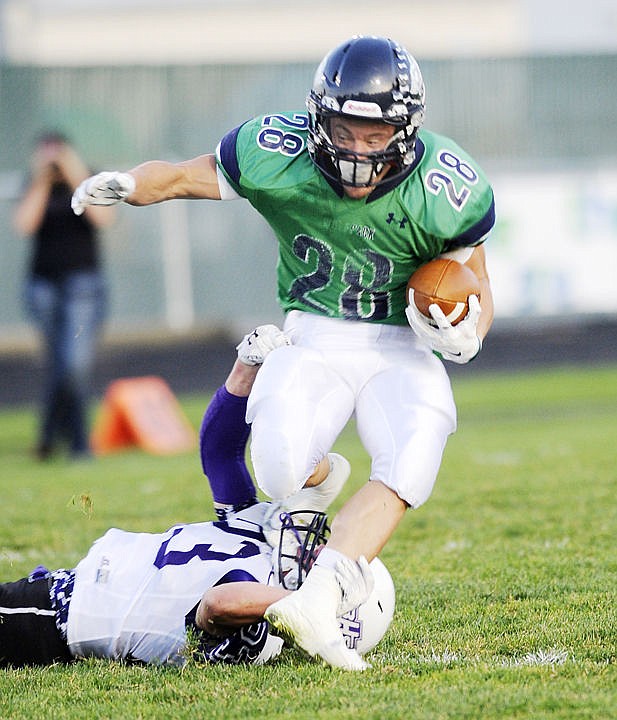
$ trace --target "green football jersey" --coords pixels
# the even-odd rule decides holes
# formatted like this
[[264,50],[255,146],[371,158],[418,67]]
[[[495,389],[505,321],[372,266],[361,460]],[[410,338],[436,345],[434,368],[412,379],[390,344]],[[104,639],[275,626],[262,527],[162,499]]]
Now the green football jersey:
[[414,166],[409,174],[389,189],[378,187],[365,199],[350,199],[326,179],[312,161],[306,147],[308,120],[306,113],[280,113],[255,118],[227,134],[219,145],[218,158],[219,166],[234,189],[265,218],[275,233],[279,247],[277,267],[278,299],[284,311],[296,309],[344,319],[405,325],[407,321],[404,313],[406,284],[410,276],[420,265],[455,247],[476,245],[482,242],[494,223],[494,205],[492,189],[476,163],[452,140],[428,131],[420,131]]

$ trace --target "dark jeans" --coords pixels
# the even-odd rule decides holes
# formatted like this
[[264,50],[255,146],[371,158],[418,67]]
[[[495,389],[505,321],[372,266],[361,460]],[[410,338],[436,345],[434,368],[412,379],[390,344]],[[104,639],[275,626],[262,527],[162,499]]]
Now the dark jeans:
[[50,454],[59,438],[68,441],[72,455],[80,455],[89,452],[89,438],[88,407],[90,378],[95,358],[96,348],[106,308],[106,290],[102,274],[95,272],[80,272],[71,274],[57,281],[53,281],[35,276],[29,279],[26,288],[26,302],[29,313],[40,331],[44,342],[45,378],[38,448],[41,455]]

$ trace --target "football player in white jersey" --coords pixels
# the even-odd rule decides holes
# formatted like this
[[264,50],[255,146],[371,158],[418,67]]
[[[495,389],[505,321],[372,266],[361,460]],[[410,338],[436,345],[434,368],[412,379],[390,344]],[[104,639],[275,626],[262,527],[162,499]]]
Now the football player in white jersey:
[[[244,464],[244,448],[248,435],[243,411],[239,414],[266,353],[288,341],[278,328],[266,325],[247,335],[238,348],[240,358],[205,414],[201,435],[201,454],[217,505],[218,521],[176,525],[163,533],[134,533],[113,528],[96,541],[76,569],[52,571],[39,567],[26,579],[0,584],[0,667],[67,662],[85,656],[155,663],[183,664],[190,649],[207,662],[262,664],[280,653],[284,640],[271,632],[263,616],[269,606],[300,586],[329,533],[324,511],[350,474],[348,462],[331,453],[313,484],[287,500],[285,506],[256,501],[254,484]],[[338,599],[341,629],[350,647],[364,654],[383,637],[394,611],[394,589],[389,573],[377,558],[369,566],[366,561],[341,563],[337,569],[341,591]]]

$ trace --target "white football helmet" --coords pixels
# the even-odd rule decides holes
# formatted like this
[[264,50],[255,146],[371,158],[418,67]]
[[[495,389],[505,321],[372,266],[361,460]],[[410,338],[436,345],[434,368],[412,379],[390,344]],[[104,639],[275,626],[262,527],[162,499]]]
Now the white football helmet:
[[376,558],[369,564],[374,577],[374,588],[368,599],[358,607],[339,618],[342,632],[348,647],[363,655],[373,649],[381,640],[385,634],[392,620],[395,607],[395,591],[392,577],[380,558]]

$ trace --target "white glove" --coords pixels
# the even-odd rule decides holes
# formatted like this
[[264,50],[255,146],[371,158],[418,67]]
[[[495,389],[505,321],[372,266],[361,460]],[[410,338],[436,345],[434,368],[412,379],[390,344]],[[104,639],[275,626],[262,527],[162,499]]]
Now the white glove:
[[291,344],[289,338],[275,325],[268,324],[256,327],[252,332],[246,335],[236,348],[239,360],[245,364],[250,366],[261,365],[264,361],[267,355],[274,349]]
[[368,562],[364,556],[360,556],[357,562],[347,557],[338,561],[335,567],[335,576],[342,593],[335,615],[339,617],[361,605],[369,598],[374,588],[374,578]]
[[111,205],[122,201],[135,191],[135,179],[128,173],[104,171],[86,179],[74,191],[71,202],[71,206],[75,214],[79,216],[83,213],[88,205]]
[[455,326],[448,321],[440,307],[436,303],[429,306],[432,320],[424,316],[417,308],[413,300],[413,290],[410,289],[410,302],[405,311],[410,326],[419,339],[441,355],[445,359],[460,364],[465,364],[477,356],[483,346],[477,334],[477,327],[481,311],[480,301],[476,295],[470,295],[468,299],[469,311],[466,317]]

